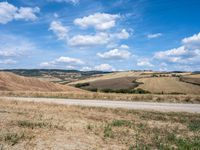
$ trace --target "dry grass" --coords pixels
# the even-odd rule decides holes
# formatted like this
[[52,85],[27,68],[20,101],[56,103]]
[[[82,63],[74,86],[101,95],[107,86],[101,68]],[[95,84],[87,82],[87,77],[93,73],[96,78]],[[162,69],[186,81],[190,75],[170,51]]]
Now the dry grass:
[[174,148],[183,149],[198,149],[200,145],[200,114],[176,113],[164,113],[152,112],[136,111],[117,109],[95,108],[56,105],[36,103],[9,101],[0,100],[0,145],[5,149],[67,149],[74,150],[80,149],[84,150],[93,149],[113,149],[117,150],[128,149],[170,149]]
[[200,74],[193,74],[184,76],[185,77],[196,78],[200,78]]
[[76,92],[80,92],[84,90],[79,89],[69,86],[65,86],[58,84],[53,83],[44,81],[34,78],[20,76],[12,73],[6,72],[0,72],[0,90],[15,91],[51,91],[65,91]]
[[102,80],[113,79],[125,77],[138,77],[143,73],[141,72],[127,71],[125,72],[117,72],[101,75],[103,76],[97,77],[93,77],[82,80],[81,80],[74,82],[68,83],[71,85],[73,85],[79,83],[91,82],[96,81]]
[[139,85],[138,89],[139,88],[149,91],[152,93],[175,93],[192,94],[200,94],[200,86],[187,83],[179,81],[179,79],[175,77],[156,77],[154,78],[143,78],[136,81],[141,82],[145,83],[140,85]]
[[86,89],[92,89],[97,88],[98,90],[101,89],[113,89],[111,90],[120,89],[126,89],[133,88],[135,86],[133,82],[133,80],[134,82],[136,78],[134,77],[122,77],[120,78],[99,80],[95,81],[89,83],[89,86],[85,86],[81,88]]
[[156,94],[120,94],[110,93],[90,92],[40,92],[24,91],[26,92],[20,91],[0,91],[0,96],[5,96],[24,97],[37,97],[56,98],[63,98],[82,99],[90,99],[107,100],[111,100],[130,101],[137,101],[156,102],[164,102],[183,103],[200,103],[200,95],[176,95],[170,94],[166,95]]

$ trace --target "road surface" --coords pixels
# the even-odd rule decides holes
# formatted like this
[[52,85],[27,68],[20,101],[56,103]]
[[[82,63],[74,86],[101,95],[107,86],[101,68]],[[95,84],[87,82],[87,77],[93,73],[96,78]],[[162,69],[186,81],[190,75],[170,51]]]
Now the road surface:
[[200,113],[200,104],[192,104],[172,103],[168,103],[148,102],[136,102],[124,101],[96,100],[90,100],[70,99],[66,99],[46,98],[33,98],[15,97],[0,97],[0,100],[10,100],[19,101],[34,102],[38,102],[54,104],[71,105],[85,106],[94,107],[116,108],[130,109],[135,110],[146,110],[153,111],[172,112],[183,112],[196,113]]

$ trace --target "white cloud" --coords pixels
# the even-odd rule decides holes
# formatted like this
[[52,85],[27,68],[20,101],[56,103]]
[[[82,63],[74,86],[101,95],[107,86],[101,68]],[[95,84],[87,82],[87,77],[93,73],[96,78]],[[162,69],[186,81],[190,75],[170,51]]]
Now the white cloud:
[[110,44],[108,43],[113,42],[119,39],[127,39],[129,37],[129,33],[124,29],[119,33],[114,33],[110,34],[103,32],[98,33],[94,35],[76,35],[72,37],[72,38],[68,40],[68,44],[72,46],[92,46],[101,45]]
[[72,46],[85,46],[100,45],[107,44],[109,42],[110,38],[108,34],[104,33],[98,33],[94,35],[77,35],[73,37],[70,40],[69,38],[68,44]]
[[49,1],[62,3],[61,2],[71,3],[75,5],[79,3],[79,0],[47,0]]
[[178,47],[179,48],[174,48],[169,50],[157,52],[154,54],[154,58],[161,60],[163,60],[169,62],[176,63],[193,64],[197,62],[200,62],[200,34],[196,34],[190,37],[187,37],[182,40],[182,46]]
[[151,63],[150,62],[148,59],[140,59],[142,60],[138,60],[137,63],[138,66],[151,67],[155,66]]
[[154,34],[149,34],[148,33],[147,38],[151,39],[160,37],[161,35],[162,37],[162,33],[156,33]]
[[39,13],[40,11],[39,7],[32,8],[28,7],[21,7],[18,9],[18,13],[16,13],[14,17],[16,20],[23,19],[27,21],[30,20],[36,20],[37,19],[37,15],[36,17],[35,13]]
[[68,27],[63,25],[61,22],[57,21],[52,21],[50,25],[49,31],[50,30],[51,30],[55,33],[59,40],[60,39],[65,40],[66,39],[67,41],[69,28]]
[[127,29],[122,29],[121,32],[117,33],[115,33],[111,34],[111,37],[115,39],[115,38],[118,39],[128,39],[130,35],[126,30]]
[[121,45],[120,48],[123,49],[129,49],[129,46],[127,45]]
[[0,60],[0,64],[8,65],[15,64],[18,62],[12,59],[6,59],[4,60]]
[[106,30],[111,28],[114,27],[116,23],[116,19],[120,18],[120,16],[119,15],[115,15],[104,13],[95,13],[95,14],[87,16],[82,18],[78,18],[74,20],[74,24],[82,27],[83,28],[93,27],[98,30]]
[[44,68],[49,67],[55,67],[55,66],[54,62],[42,62],[41,64],[40,62],[40,67],[46,67]]
[[107,64],[101,64],[99,65],[94,67],[95,70],[104,71],[114,71],[115,70],[111,65]]
[[29,7],[22,7],[18,8],[11,4],[7,2],[0,2],[0,22],[1,24],[5,24],[13,20],[24,20],[28,21],[29,20],[33,21],[37,19],[36,13],[39,13],[40,11],[41,10],[37,7],[33,8]]
[[167,58],[165,57],[179,56],[183,55],[188,53],[188,52],[185,48],[184,46],[180,46],[182,47],[171,49],[171,50],[156,52],[155,54],[155,58],[160,59]]
[[90,67],[86,66],[82,68],[81,67],[81,71],[89,71],[94,70]]
[[130,58],[131,54],[130,52],[126,50],[114,49],[112,50],[111,50],[107,52],[101,53],[97,53],[97,57],[98,56],[105,59],[126,59]]
[[189,48],[193,48],[193,49],[197,48],[200,49],[200,33],[196,34],[193,35],[193,36],[185,38],[182,40],[182,43]]
[[76,58],[68,57],[66,57],[62,56],[58,58],[53,60],[54,61],[44,62],[40,63],[40,66],[43,67],[56,67],[63,68],[72,69],[72,66],[74,70],[75,66],[79,66],[84,64],[86,63],[81,60]]
[[60,57],[57,59],[56,60],[57,63],[63,63],[72,64],[76,64],[81,65],[79,64],[83,64],[85,63],[81,60],[76,58],[66,57],[60,56],[62,57]]
[[[88,46],[109,45],[116,45],[116,43],[120,40],[129,38],[130,34],[125,30],[127,29],[123,29],[119,32],[115,32],[113,33],[111,32],[101,31],[96,31],[96,33],[92,34],[78,34],[73,36],[69,36],[68,31],[69,33],[69,29],[68,27],[63,25],[61,22],[57,21],[52,21],[50,25],[49,30],[51,30],[55,33],[58,38],[59,39],[65,41],[68,45],[73,46],[78,46],[82,47],[84,46]],[[126,49],[129,48],[125,45],[121,45],[125,48],[126,46]]]
[[69,66],[66,66],[67,69],[75,69],[75,66],[67,65]]
[[157,52],[155,53],[154,58],[162,60],[165,60],[169,62],[178,63],[188,63],[186,62],[191,61],[197,58],[198,57],[200,57],[200,50],[198,49],[192,50],[188,49],[184,46],[180,46],[182,47],[175,48],[170,50]]
[[29,53],[31,52],[29,51],[33,51],[37,49],[34,43],[33,43],[25,38],[19,36],[4,34],[0,34],[0,58],[17,57],[23,56]]

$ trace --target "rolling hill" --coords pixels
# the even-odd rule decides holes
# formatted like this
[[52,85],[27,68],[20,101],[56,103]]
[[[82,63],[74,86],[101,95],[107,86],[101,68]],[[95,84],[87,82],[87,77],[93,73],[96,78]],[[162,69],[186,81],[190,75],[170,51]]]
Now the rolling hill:
[[142,78],[137,80],[137,82],[141,82],[144,84],[141,84],[137,87],[148,91],[150,91],[152,93],[171,93],[194,94],[199,94],[200,92],[200,86],[188,83],[183,82],[178,79],[180,78],[172,77],[155,77],[153,78]]
[[78,92],[83,91],[83,90],[75,88],[70,86],[62,85],[45,81],[40,80],[35,78],[29,77],[25,77],[17,75],[13,73],[7,72],[0,72],[0,90],[3,91],[38,91],[51,92],[56,91],[54,92],[59,91],[72,92]]

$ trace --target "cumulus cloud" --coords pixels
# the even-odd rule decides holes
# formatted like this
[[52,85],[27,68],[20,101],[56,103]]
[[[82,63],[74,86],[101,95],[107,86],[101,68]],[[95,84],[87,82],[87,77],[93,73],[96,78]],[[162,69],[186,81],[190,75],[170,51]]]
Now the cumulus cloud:
[[130,58],[131,54],[130,52],[126,50],[114,49],[103,53],[97,53],[97,57],[98,56],[105,59],[126,59]]
[[68,33],[69,29],[68,27],[63,25],[61,22],[57,21],[52,21],[50,25],[49,30],[51,30],[55,33],[59,40],[60,39],[65,40],[66,39],[67,41],[68,37]]
[[117,33],[112,33],[108,34],[110,33],[101,32],[97,33],[94,35],[76,35],[72,37],[72,38],[68,40],[68,44],[72,46],[91,46],[100,45],[104,45],[117,40],[123,39],[127,39],[129,36],[129,34],[124,28],[121,32]]
[[77,58],[67,57],[62,56],[60,57],[55,59],[55,60],[47,62],[44,62],[40,63],[40,66],[43,67],[60,67],[65,68],[72,69],[72,66],[74,70],[75,66],[79,66],[84,64],[86,63],[81,60]]
[[128,45],[124,45],[124,44],[119,47],[122,49],[129,49],[129,46]]
[[161,35],[162,37],[162,33],[156,33],[154,34],[149,34],[148,33],[147,38],[151,39],[160,37]]
[[35,44],[25,38],[13,35],[4,34],[0,34],[0,58],[4,58],[17,57],[23,56],[27,54],[29,53],[27,52],[34,51],[36,48]]
[[11,4],[7,2],[0,2],[0,22],[1,24],[5,24],[13,20],[23,20],[27,21],[29,20],[33,21],[37,19],[37,18],[36,14],[40,12],[40,11],[39,7],[33,7],[35,8],[27,7],[22,7],[18,8]]
[[115,70],[111,65],[107,64],[101,64],[94,67],[95,70],[104,71],[114,71]]
[[[79,47],[88,46],[108,45],[112,45],[116,43],[120,40],[128,39],[131,35],[124,29],[118,32],[114,32],[106,31],[105,30],[115,26],[115,22],[116,20],[119,16],[118,15],[114,15],[103,13],[96,13],[96,14],[81,18],[75,19],[74,22],[75,24],[85,28],[92,26],[97,29],[96,33],[89,34],[79,34],[75,35],[69,34],[68,35],[69,29],[68,27],[63,25],[60,21],[52,21],[50,25],[49,30],[53,31],[60,40],[64,40],[68,45],[73,46],[81,46]],[[105,26],[105,24],[107,25],[107,22],[109,22],[111,21],[113,25]]]
[[81,60],[76,58],[66,57],[60,56],[62,57],[60,57],[57,59],[56,60],[57,63],[63,63],[72,64],[76,64],[81,65],[79,64],[83,64],[85,63]]
[[182,40],[182,43],[186,46],[193,49],[197,48],[200,49],[200,33],[196,34],[193,35],[193,36],[185,38]]
[[200,61],[200,34],[196,34],[190,37],[187,37],[182,40],[182,43],[183,45],[177,48],[174,48],[169,50],[156,52],[154,55],[154,58],[161,60],[162,60],[173,63],[179,63],[192,64],[192,63]]
[[79,3],[79,0],[47,0],[49,1],[62,3],[61,2],[71,3],[75,5]]
[[106,33],[98,33],[94,35],[79,35],[73,36],[70,40],[69,38],[68,44],[72,46],[89,46],[100,45],[107,44],[110,40],[110,38],[108,34]]
[[115,14],[116,15],[104,13],[95,13],[95,14],[87,16],[82,18],[78,18],[74,20],[74,24],[79,26],[83,28],[93,27],[98,30],[106,30],[111,28],[115,26],[116,24],[116,20],[121,17],[120,16]]
[[137,61],[137,65],[140,66],[147,67],[151,67],[155,66],[151,63],[150,62],[148,59],[141,59]]
[[93,70],[93,68],[86,66],[84,67],[83,68],[82,66],[81,71],[89,71]]
[[12,59],[3,59],[5,60],[0,60],[0,64],[7,65],[16,64],[18,62]]
[[127,29],[122,29],[121,32],[117,33],[115,33],[111,34],[111,37],[115,39],[128,39],[130,35],[126,30]]

